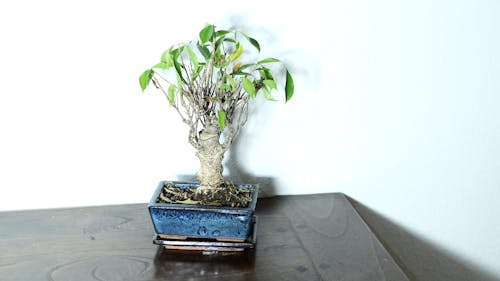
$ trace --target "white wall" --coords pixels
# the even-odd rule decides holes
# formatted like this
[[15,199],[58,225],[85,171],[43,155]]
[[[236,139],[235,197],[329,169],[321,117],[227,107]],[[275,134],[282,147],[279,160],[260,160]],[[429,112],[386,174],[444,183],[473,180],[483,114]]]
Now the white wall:
[[55,1],[26,1],[1,2],[0,8],[0,209],[7,210],[140,202],[147,202],[158,181],[193,174],[197,168],[197,161],[186,141],[186,129],[159,93],[152,91],[141,94],[138,84],[138,75],[157,61],[162,51],[173,43],[191,39],[207,21],[224,28],[236,23],[261,41],[264,56],[284,57],[295,75],[296,95],[288,105],[260,103],[240,140],[238,148],[240,168],[257,177],[273,177],[277,194],[343,192],[455,253],[500,275],[500,226],[496,219],[500,211],[500,114],[498,109],[500,105],[500,42],[498,36],[500,1],[361,1],[307,1],[300,3],[253,1],[238,7],[234,1],[201,1],[174,7],[168,5],[172,1]]

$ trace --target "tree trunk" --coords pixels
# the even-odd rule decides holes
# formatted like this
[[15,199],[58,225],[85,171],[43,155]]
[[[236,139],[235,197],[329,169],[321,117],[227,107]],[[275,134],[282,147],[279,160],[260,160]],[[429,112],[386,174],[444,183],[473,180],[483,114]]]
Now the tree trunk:
[[224,181],[222,174],[223,170],[222,162],[225,151],[219,141],[220,137],[219,128],[215,125],[209,125],[201,132],[199,142],[200,146],[196,154],[200,161],[200,169],[197,175],[197,178],[200,182],[200,186],[197,190],[197,194],[206,193],[210,190],[218,189]]

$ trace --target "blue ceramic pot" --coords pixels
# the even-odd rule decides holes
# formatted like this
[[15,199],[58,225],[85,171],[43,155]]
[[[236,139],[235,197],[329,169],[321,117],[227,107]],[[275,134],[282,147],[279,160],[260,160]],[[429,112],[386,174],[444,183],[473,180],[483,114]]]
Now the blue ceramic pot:
[[[252,190],[252,200],[247,208],[238,208],[180,204],[176,204],[156,203],[159,196],[166,181],[159,182],[159,184],[148,206],[149,211],[156,234],[163,234],[173,236],[181,236],[227,240],[246,240],[252,234],[253,219],[258,193],[258,185],[246,184],[235,184],[239,188],[244,188]],[[198,183],[190,182],[175,182],[170,183],[179,188],[186,188],[199,185]]]

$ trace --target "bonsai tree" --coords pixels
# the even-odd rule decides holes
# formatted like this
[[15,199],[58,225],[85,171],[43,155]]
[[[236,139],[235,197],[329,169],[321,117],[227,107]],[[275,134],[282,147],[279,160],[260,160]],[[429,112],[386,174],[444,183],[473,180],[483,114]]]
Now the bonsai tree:
[[[275,58],[254,59],[250,60],[246,58],[252,53],[246,50],[247,46],[260,53],[260,46],[257,40],[238,30],[217,30],[214,25],[206,25],[199,33],[199,39],[193,42],[183,43],[172,46],[162,54],[160,62],[143,72],[139,80],[143,92],[151,83],[165,95],[171,107],[177,111],[183,122],[189,126],[188,142],[196,149],[200,164],[200,169],[196,176],[200,183],[194,194],[195,200],[206,201],[217,194],[234,193],[229,182],[224,179],[222,162],[225,153],[246,122],[248,115],[249,103],[260,96],[269,101],[276,101],[270,93],[278,88],[271,65],[282,62]],[[285,66],[285,102],[290,101],[294,91],[294,83],[291,75]]]

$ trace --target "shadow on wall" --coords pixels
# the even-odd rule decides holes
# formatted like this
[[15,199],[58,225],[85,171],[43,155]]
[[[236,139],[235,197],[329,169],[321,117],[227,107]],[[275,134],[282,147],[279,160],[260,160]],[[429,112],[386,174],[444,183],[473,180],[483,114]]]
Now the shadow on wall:
[[276,195],[276,190],[275,181],[273,177],[257,176],[245,170],[243,167],[239,157],[240,153],[242,149],[241,138],[241,133],[239,138],[238,136],[233,142],[228,155],[226,163],[226,167],[228,172],[228,178],[235,183],[241,183],[260,184],[259,197],[268,197]]
[[[246,171],[242,166],[240,161],[239,156],[242,146],[240,141],[241,137],[236,137],[231,145],[229,153],[226,152],[224,163],[225,169],[228,173],[228,175],[224,177],[234,183],[253,184],[259,184],[260,187],[259,192],[259,197],[270,197],[276,194],[275,180],[271,177],[261,176],[257,176]],[[177,178],[179,181],[183,181],[192,182],[197,180],[195,175],[178,175]]]
[[[263,52],[267,54],[266,57],[275,57],[281,59],[295,79],[296,86],[301,82],[307,82],[303,87],[312,90],[317,90],[321,84],[322,76],[320,64],[322,63],[317,53],[312,53],[301,46],[291,45],[291,38],[285,38],[281,31],[288,27],[277,24],[270,26],[266,26],[266,24],[261,22],[260,17],[253,14],[241,11],[237,11],[229,14],[221,19],[222,26],[227,26],[227,29],[234,29],[242,31],[255,38],[260,43]],[[284,84],[284,75],[282,79],[278,78],[278,84],[281,79]],[[284,71],[284,67],[280,66],[281,70]],[[266,66],[273,68],[272,64]],[[309,94],[314,93],[314,91],[310,91]]]
[[408,230],[394,223],[388,219],[348,196],[349,200],[364,220],[388,251],[398,263],[406,274],[411,280],[422,281],[447,281],[451,280],[456,281],[500,281],[500,278],[496,277],[459,257],[452,254],[438,246],[412,233]]

